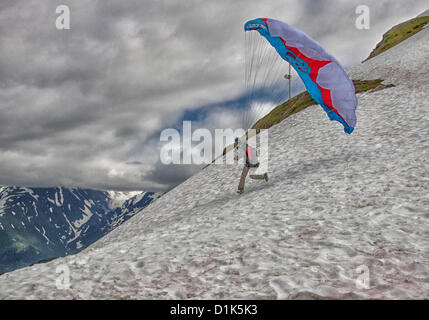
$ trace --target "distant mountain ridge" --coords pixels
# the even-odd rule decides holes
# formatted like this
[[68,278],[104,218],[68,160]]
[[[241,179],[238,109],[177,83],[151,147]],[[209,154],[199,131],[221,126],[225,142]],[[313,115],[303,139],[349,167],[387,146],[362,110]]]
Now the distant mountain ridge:
[[160,195],[152,192],[122,192],[75,188],[54,187],[50,188],[0,187],[0,274],[18,268],[44,260],[48,260],[69,254],[74,254],[85,248],[127,220],[158,197]]

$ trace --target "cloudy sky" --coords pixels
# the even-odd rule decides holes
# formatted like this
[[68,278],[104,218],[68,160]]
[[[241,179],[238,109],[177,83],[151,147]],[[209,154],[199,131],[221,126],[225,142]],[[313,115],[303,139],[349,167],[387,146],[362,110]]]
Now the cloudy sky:
[[[217,128],[233,126],[237,113],[234,107],[240,104],[244,91],[244,47],[243,22],[256,17],[269,17],[284,21],[301,29],[319,42],[347,68],[357,64],[364,59],[389,28],[428,9],[426,0],[377,1],[305,0],[236,0],[232,1],[162,0],[0,0],[0,185],[47,186],[59,185],[121,190],[167,190],[186,178],[196,170],[193,166],[164,166],[159,162],[160,132],[168,127],[179,127],[184,119],[195,120],[197,126]],[[355,28],[356,6],[364,3],[370,7],[371,30],[359,30]],[[71,30],[56,30],[56,7],[61,4],[69,5],[71,12]]]

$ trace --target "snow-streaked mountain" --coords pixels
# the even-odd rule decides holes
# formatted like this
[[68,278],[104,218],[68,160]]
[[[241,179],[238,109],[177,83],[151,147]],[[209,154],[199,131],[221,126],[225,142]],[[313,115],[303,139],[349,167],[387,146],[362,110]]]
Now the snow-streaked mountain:
[[[427,298],[429,289],[429,100],[429,27],[398,45],[354,68],[350,73],[354,79],[382,79],[395,87],[358,94],[358,123],[352,136],[345,135],[340,124],[329,121],[320,106],[309,107],[269,129],[269,183],[248,180],[243,195],[235,194],[242,166],[211,165],[172,190],[88,248],[76,255],[22,269],[0,276],[0,298],[58,299],[181,298],[245,299],[288,298]],[[70,270],[70,289],[56,287],[59,266]]]
[[157,195],[150,192],[121,192],[62,187],[50,188],[0,187],[0,273],[8,271],[43,260],[50,259],[68,254],[75,253],[86,247],[129,218],[152,201]]
[[125,203],[129,199],[139,195],[143,193],[140,191],[130,191],[126,192],[120,191],[106,191],[110,200],[108,204],[110,209],[114,209],[120,207],[122,207]]

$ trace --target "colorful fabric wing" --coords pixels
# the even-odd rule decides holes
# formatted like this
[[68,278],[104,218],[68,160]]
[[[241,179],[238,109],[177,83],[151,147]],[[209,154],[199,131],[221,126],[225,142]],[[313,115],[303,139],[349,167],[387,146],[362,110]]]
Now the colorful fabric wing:
[[345,133],[351,134],[356,124],[356,117],[355,110],[357,106],[357,100],[353,83],[338,61],[331,55],[318,43],[303,32],[283,22],[271,19],[259,18],[246,22],[245,27],[245,31],[257,30],[261,36],[265,37],[283,59],[290,63],[297,72],[304,83],[307,90],[314,100],[321,105],[328,115],[329,119],[338,121],[343,124]]

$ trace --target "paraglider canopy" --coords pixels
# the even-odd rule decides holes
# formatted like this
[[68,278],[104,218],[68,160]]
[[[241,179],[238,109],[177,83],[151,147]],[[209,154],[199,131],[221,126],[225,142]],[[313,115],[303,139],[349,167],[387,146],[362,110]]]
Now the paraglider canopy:
[[323,48],[320,44],[298,29],[283,22],[272,19],[263,18],[259,18],[246,22],[244,27],[245,31],[256,31],[268,41],[275,49],[282,59],[288,62],[296,71],[302,80],[307,90],[312,97],[326,112],[330,120],[335,120],[343,124],[345,132],[349,134],[353,132],[356,122],[355,110],[357,106],[357,100],[353,83],[339,62]]

